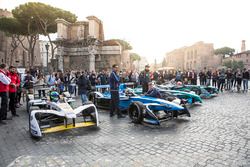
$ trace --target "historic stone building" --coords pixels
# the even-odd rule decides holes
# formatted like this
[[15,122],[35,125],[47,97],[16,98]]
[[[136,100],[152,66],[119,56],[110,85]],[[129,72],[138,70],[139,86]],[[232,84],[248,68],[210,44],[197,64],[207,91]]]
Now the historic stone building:
[[242,61],[244,65],[244,68],[249,69],[250,69],[250,50],[246,50],[245,40],[242,40],[241,48],[241,52],[233,55],[233,56],[225,58],[223,61],[223,62],[232,61]]
[[[0,31],[0,63],[5,63],[9,65],[13,65],[17,67],[29,67],[29,60],[27,51],[17,42],[18,46],[14,51],[12,46],[14,43],[14,42],[11,36],[6,36],[4,32]],[[36,46],[35,44],[34,59],[34,66],[40,67],[41,65],[41,57],[39,51],[39,42],[37,42]],[[12,13],[6,10],[0,9],[0,17],[12,17]],[[27,40],[26,40],[23,41],[25,47],[26,46],[28,45]]]
[[213,44],[210,43],[198,42],[194,44],[195,45],[180,48],[166,54],[166,59],[165,57],[166,63],[166,67],[172,68],[176,70],[190,70],[194,69],[199,71],[200,70],[205,68],[216,68],[221,65],[222,61],[222,57],[214,55],[214,49]]
[[71,69],[77,69],[82,70],[95,71],[106,70],[111,68],[112,64],[116,63],[123,69],[130,70],[130,55],[128,50],[124,50],[122,46],[115,40],[111,40],[105,41],[104,38],[103,24],[101,20],[94,16],[89,16],[86,21],[78,21],[74,23],[70,23],[62,19],[56,19],[57,27],[57,38],[55,42],[58,46],[57,54],[58,60],[58,67],[60,70]]

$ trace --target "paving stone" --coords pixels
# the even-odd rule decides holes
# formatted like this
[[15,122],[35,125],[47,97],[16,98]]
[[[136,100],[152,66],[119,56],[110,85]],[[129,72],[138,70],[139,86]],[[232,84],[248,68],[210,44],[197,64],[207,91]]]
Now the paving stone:
[[19,118],[8,121],[8,125],[0,126],[0,167],[40,166],[72,166],[76,167],[95,166],[178,166],[193,166],[197,167],[210,166],[250,166],[250,119],[249,105],[250,103],[250,94],[245,95],[239,94],[231,94],[226,92],[213,99],[204,100],[203,105],[194,106],[189,108],[192,118],[181,118],[167,122],[160,127],[152,127],[144,125],[135,125],[127,118],[120,120],[114,118],[110,119],[107,111],[100,110],[100,118],[101,122],[99,131],[91,128],[70,130],[62,133],[50,134],[45,135],[41,140],[34,140],[29,137],[27,119],[28,117],[25,108],[18,109]]

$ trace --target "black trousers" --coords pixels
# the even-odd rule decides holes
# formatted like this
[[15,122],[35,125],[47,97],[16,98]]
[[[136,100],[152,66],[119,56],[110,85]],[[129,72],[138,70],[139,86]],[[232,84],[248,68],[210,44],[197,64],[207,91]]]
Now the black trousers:
[[9,100],[10,98],[9,105],[9,110],[10,110],[12,115],[16,115],[16,106],[15,108],[16,100],[16,92],[12,93],[10,91],[9,96]]
[[42,92],[43,93],[43,97],[45,97],[45,90],[38,90],[39,96],[40,99],[41,97]]
[[143,94],[147,92],[148,92],[148,83],[143,83],[142,88],[143,88],[142,92]]
[[16,98],[16,104],[19,104],[21,100],[21,98],[22,92],[20,90],[18,93],[17,91]]
[[111,106],[110,115],[112,115],[116,113],[117,113],[118,116],[122,114],[121,113],[119,107],[119,100],[120,102],[119,95],[119,91],[117,90],[114,91],[114,90],[109,91],[111,92]]
[[0,100],[1,104],[0,113],[0,120],[3,120],[7,118],[7,109],[8,105],[7,107],[8,103],[8,96],[7,92],[0,92]]

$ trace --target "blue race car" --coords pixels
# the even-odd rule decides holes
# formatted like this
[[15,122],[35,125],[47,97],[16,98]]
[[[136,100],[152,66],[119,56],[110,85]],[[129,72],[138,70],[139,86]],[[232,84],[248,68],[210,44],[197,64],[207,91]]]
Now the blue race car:
[[[139,96],[130,91],[124,90],[125,86],[121,84],[120,89],[120,101],[119,106],[120,110],[127,111],[129,116],[134,123],[141,123],[143,122],[155,125],[160,125],[161,122],[169,120],[174,118],[175,116],[176,118],[180,115],[185,115],[189,117],[190,117],[190,114],[187,108],[184,106],[179,105],[173,102],[169,102],[169,101],[152,97],[146,96]],[[88,96],[90,101],[91,100],[97,107],[102,108],[109,109],[110,107],[111,94],[107,91],[103,93],[97,91],[95,92],[91,92]],[[95,87],[98,89],[108,89],[110,85],[100,85]]]

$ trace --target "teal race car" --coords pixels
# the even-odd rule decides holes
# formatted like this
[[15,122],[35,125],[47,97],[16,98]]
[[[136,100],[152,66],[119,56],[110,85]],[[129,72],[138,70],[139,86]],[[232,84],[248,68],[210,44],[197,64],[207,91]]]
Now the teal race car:
[[183,91],[188,92],[192,91],[194,92],[202,98],[209,98],[214,97],[218,95],[218,89],[212,86],[208,86],[192,85],[175,85],[169,84],[167,85],[160,85],[161,88],[173,90]]
[[[158,89],[157,90],[164,96],[165,95],[169,96],[171,95],[180,99],[184,99],[188,104],[193,104],[199,102],[197,103],[202,103],[202,101],[201,97],[193,92],[188,91],[190,92],[175,90],[167,89],[167,88],[163,86],[163,88],[161,85],[157,85],[154,87]],[[142,87],[140,86],[141,87],[137,87],[133,89],[133,92],[136,94],[141,95],[142,93]]]

